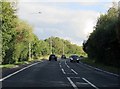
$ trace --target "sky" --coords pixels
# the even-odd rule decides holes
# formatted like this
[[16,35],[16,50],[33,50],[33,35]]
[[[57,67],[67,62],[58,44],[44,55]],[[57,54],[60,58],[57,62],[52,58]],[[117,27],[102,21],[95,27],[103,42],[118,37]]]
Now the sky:
[[[25,21],[33,27],[33,31],[38,37],[38,38],[43,40],[52,36],[56,36],[70,41],[75,44],[80,45],[82,45],[83,41],[87,39],[90,34],[94,29],[94,27],[96,24],[98,17],[99,19],[100,14],[105,14],[107,11],[112,5],[113,0],[91,0],[84,0],[84,2],[81,0],[18,0],[18,9],[17,13],[19,17],[19,18]],[[117,1],[119,0],[115,0],[113,1]]]

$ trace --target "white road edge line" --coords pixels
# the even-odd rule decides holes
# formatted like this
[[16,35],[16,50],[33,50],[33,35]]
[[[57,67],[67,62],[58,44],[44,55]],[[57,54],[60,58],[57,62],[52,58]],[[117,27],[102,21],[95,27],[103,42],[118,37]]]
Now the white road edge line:
[[66,74],[63,68],[61,69],[64,75],[65,74]]
[[8,78],[22,71],[26,69],[39,63],[41,62],[37,62],[37,63],[32,64],[19,70],[13,73],[8,75],[5,77],[0,79],[0,81],[3,81]]
[[78,74],[75,70],[71,69],[71,71],[75,73],[77,75]]
[[74,89],[78,89],[78,88],[73,82],[70,78],[71,77],[67,77],[68,80],[73,87]]
[[97,87],[86,79],[85,78],[81,78],[89,84],[96,89],[100,89]]
[[113,75],[118,77],[120,75],[116,74],[106,71],[103,70],[95,67],[93,67],[84,63],[80,62],[82,64],[87,66],[96,70],[101,71],[105,73]]

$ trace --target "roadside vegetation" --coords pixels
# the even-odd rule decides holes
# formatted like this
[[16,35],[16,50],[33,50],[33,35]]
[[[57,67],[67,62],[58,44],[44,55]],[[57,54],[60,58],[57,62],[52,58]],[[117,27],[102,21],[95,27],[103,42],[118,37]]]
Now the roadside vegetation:
[[1,27],[0,34],[2,34],[2,36],[0,39],[0,44],[1,50],[0,56],[2,60],[1,59],[1,63],[0,67],[12,67],[14,66],[23,64],[28,63],[32,61],[38,60],[41,59],[45,59],[49,57],[47,56],[51,54],[51,40],[52,42],[52,52],[57,55],[62,55],[63,53],[63,44],[64,46],[65,51],[64,53],[69,55],[75,53],[73,54],[86,55],[84,51],[83,51],[81,46],[78,46],[66,40],[62,39],[58,37],[51,37],[47,39],[43,40],[38,39],[38,38],[33,32],[33,27],[31,26],[26,22],[22,20],[18,17],[16,13],[17,11],[17,3],[10,2],[6,2],[6,0],[2,0],[0,3],[1,6],[0,11],[2,11],[2,14],[0,14],[0,19]]
[[119,74],[119,68],[117,68],[113,66],[109,66],[102,63],[97,63],[99,62],[96,63],[95,61],[88,58],[83,58],[85,59],[81,60],[81,62],[94,67],[97,68],[98,68],[105,71],[111,72],[117,74]]
[[88,59],[83,60],[83,62],[84,62],[97,66],[105,67],[106,68],[108,66],[112,66],[106,69],[112,70],[116,68],[116,70],[120,70],[120,14],[117,3],[113,3],[113,6],[110,8],[109,9],[105,14],[101,14],[99,18],[98,19],[96,26],[95,25],[94,30],[90,35],[88,39],[89,40],[84,41],[83,45],[83,49],[88,55]]

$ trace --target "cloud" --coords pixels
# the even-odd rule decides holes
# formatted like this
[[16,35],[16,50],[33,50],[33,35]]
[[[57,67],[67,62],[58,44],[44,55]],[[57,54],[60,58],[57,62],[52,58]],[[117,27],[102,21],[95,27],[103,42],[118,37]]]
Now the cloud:
[[[60,3],[38,2],[40,3],[36,2],[20,2],[18,6],[18,14],[21,19],[25,20],[31,24],[34,28],[34,32],[39,38],[40,39],[45,39],[51,36],[56,36],[69,40],[73,43],[75,43],[81,45],[83,41],[84,40],[86,39],[90,32],[92,32],[96,22],[99,15],[98,11],[92,10],[87,10],[79,9],[81,8],[76,9],[69,7],[71,8],[66,8],[67,4],[68,5],[72,3]],[[39,13],[40,11],[41,13],[41,14]],[[77,4],[78,6],[78,3]]]

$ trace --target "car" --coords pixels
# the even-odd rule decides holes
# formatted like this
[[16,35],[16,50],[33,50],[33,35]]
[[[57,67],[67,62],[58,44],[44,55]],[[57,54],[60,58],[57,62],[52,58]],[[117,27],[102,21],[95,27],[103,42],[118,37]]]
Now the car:
[[57,61],[57,56],[55,54],[51,54],[49,57],[49,61],[53,60]]
[[75,62],[79,63],[80,59],[79,60],[79,56],[75,55],[72,55],[69,57],[70,61],[71,62]]
[[67,56],[63,55],[62,54],[61,59],[66,59],[66,57]]
[[80,56],[79,58],[81,61],[84,57],[85,56]]

